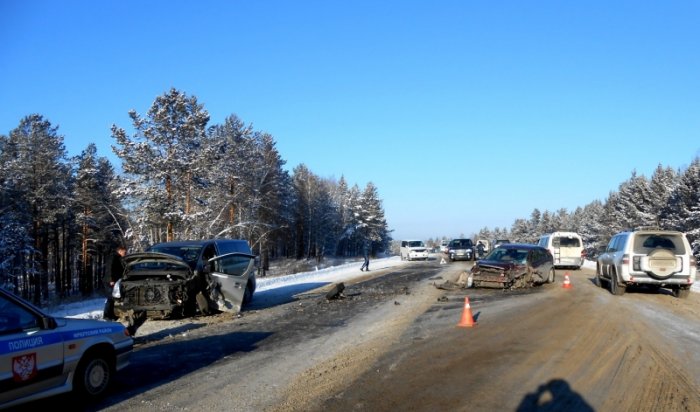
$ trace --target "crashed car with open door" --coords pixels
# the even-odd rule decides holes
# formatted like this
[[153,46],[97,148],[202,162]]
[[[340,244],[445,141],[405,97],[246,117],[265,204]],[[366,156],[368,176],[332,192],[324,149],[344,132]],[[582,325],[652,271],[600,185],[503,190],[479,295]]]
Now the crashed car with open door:
[[478,260],[472,268],[468,276],[467,285],[474,287],[499,288],[506,289],[528,287],[539,284],[548,283],[553,283],[555,278],[555,271],[553,257],[547,249],[536,245],[524,244],[503,244],[492,250],[485,258]]
[[208,259],[201,270],[195,270],[185,259],[168,253],[152,252],[142,252],[124,256],[125,270],[123,276],[116,282],[112,291],[113,311],[115,318],[126,324],[132,334],[148,319],[161,319],[185,317],[195,315],[197,310],[206,315],[219,311],[239,312],[243,304],[251,299],[254,288],[249,285],[254,284],[255,256],[244,252],[234,252]]
[[[248,290],[249,278],[255,271],[255,255],[238,252],[234,252],[210,259],[204,271],[206,286],[204,293],[198,296],[205,296],[208,301],[214,303],[219,311],[234,312],[240,312],[242,307],[249,299],[247,295]],[[200,309],[204,307],[200,303]]]

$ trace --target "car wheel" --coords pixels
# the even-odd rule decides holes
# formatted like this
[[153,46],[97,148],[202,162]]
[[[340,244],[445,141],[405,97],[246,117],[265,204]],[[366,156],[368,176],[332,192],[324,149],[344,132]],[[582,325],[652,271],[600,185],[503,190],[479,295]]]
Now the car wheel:
[[617,296],[621,296],[625,293],[626,289],[626,286],[622,285],[621,286],[618,282],[617,276],[615,272],[611,272],[610,287],[610,291],[613,295]]
[[130,315],[126,316],[127,330],[132,337],[135,336],[137,330],[147,319],[147,313],[142,311],[143,312],[136,312]]
[[604,288],[604,281],[601,273],[601,269],[599,265],[597,265],[596,268],[596,278],[595,276],[597,286],[601,288]]
[[74,380],[74,387],[79,394],[91,398],[97,398],[104,394],[112,382],[113,370],[106,354],[100,352],[86,353],[85,359],[81,360],[76,370],[76,374]]
[[245,305],[249,304],[252,300],[253,296],[253,292],[251,283],[249,282],[246,287],[246,289],[244,293],[242,304]]
[[205,315],[210,315],[211,313],[209,302],[206,296],[201,292],[199,292],[196,296],[196,300],[197,306],[202,314]]
[[549,272],[547,280],[547,283],[554,283],[555,279],[555,268],[552,266]]
[[673,297],[685,299],[689,297],[690,293],[690,289],[688,288],[674,287],[672,290]]

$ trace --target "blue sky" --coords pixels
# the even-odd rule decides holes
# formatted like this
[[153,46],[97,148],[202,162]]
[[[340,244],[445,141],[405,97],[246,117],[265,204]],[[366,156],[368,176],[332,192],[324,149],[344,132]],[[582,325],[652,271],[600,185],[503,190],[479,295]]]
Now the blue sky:
[[394,239],[468,236],[484,227],[510,227],[516,218],[528,218],[533,210],[571,210],[597,199],[602,201],[635,171],[649,177],[658,164],[684,169],[700,152],[700,1],[645,2],[641,1],[352,1],[70,1],[0,0],[0,134],[8,134],[26,114],[40,113],[58,127],[70,156],[79,154],[91,142],[96,142],[99,154],[118,162],[112,151],[111,124],[130,130],[129,109],[145,114],[156,97],[173,87],[199,99],[216,125],[233,113],[258,130],[272,134],[289,169],[303,163],[320,177],[341,178],[362,188],[370,181],[377,185]]

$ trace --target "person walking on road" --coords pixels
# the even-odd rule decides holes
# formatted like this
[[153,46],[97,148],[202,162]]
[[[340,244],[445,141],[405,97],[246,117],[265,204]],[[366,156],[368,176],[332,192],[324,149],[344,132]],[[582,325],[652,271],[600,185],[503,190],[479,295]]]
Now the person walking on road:
[[370,243],[369,241],[365,241],[363,247],[363,252],[364,262],[360,270],[363,271],[369,271],[369,261],[370,247]]
[[123,258],[126,254],[127,250],[125,246],[120,244],[116,248],[115,252],[110,258],[106,266],[105,281],[108,282],[107,293],[107,299],[103,313],[103,318],[108,319],[115,319],[114,308],[114,302],[112,298],[112,290],[116,282],[123,276],[124,266]]

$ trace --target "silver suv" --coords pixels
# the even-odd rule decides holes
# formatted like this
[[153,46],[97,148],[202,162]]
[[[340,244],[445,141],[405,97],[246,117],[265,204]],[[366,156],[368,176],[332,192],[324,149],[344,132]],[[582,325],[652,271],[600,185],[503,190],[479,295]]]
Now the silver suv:
[[682,298],[687,298],[696,277],[696,261],[686,236],[683,232],[655,229],[642,229],[618,233],[612,237],[604,252],[597,258],[596,271],[596,280],[598,285],[608,284],[612,295],[620,295],[624,294],[628,286],[641,285],[656,289],[665,288],[670,288],[674,296]]

